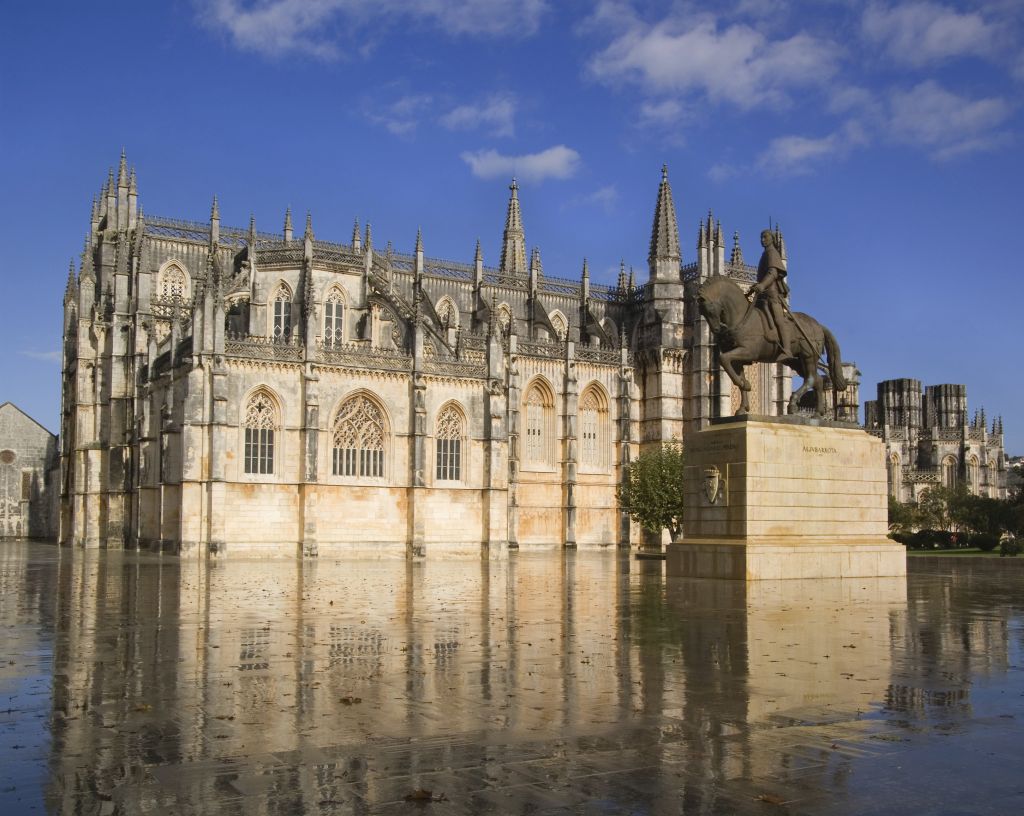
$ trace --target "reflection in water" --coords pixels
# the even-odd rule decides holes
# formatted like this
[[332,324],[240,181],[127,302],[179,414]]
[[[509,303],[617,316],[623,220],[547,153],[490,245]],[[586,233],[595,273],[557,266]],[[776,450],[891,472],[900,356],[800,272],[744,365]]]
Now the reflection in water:
[[[0,797],[0,809],[44,785],[47,810],[56,813],[364,813],[408,810],[405,795],[421,787],[445,794],[444,813],[714,813],[763,812],[765,795],[787,802],[787,812],[929,812],[929,796],[950,802],[949,779],[921,767],[911,786],[895,767],[911,767],[942,738],[976,740],[1002,739],[1024,713],[1014,662],[1020,651],[1021,623],[1013,581],[945,576],[845,581],[740,583],[663,578],[661,563],[636,562],[615,553],[519,554],[502,561],[343,561],[198,563],[25,545],[3,551],[0,624],[15,635],[17,659],[52,649],[52,659],[8,666],[0,680],[21,707],[34,678],[53,673],[47,734],[28,747]],[[2,747],[31,728],[17,713],[6,719]],[[1002,808],[1016,793],[997,781],[987,789]]]

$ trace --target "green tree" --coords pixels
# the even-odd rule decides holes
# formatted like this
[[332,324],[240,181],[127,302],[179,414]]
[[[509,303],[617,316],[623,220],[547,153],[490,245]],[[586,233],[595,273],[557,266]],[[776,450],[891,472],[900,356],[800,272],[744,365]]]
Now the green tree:
[[902,503],[890,494],[888,501],[888,513],[889,527],[892,532],[910,532],[918,523],[917,506],[911,503]]
[[684,460],[682,446],[676,441],[641,453],[628,467],[626,481],[619,486],[617,493],[619,503],[629,514],[631,518],[646,529],[657,534],[663,529],[668,529],[672,542],[677,541],[682,532],[683,504],[683,482]]

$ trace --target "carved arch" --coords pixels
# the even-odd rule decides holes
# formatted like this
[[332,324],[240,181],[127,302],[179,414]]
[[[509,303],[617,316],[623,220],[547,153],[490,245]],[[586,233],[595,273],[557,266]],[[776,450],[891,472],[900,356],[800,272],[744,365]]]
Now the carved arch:
[[555,419],[554,415],[555,401],[555,391],[545,377],[538,374],[523,391],[523,412],[526,418],[523,424],[524,436],[523,452],[525,464],[537,467],[552,467],[555,463]]
[[177,259],[169,259],[160,266],[157,276],[157,283],[155,298],[165,301],[185,302],[191,299],[191,277],[184,263]]
[[450,295],[445,295],[438,300],[435,310],[441,322],[441,327],[445,329],[450,328],[458,329],[460,325],[460,312],[458,306]]

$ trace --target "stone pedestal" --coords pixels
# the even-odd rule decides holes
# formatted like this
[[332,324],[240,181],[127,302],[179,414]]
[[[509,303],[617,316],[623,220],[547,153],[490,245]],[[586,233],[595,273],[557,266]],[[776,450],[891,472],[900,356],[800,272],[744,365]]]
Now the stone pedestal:
[[739,579],[842,578],[901,576],[906,574],[905,547],[887,538],[887,480],[883,443],[853,424],[798,417],[745,416],[719,420],[686,439],[684,486],[684,536],[682,542],[668,546],[667,575]]

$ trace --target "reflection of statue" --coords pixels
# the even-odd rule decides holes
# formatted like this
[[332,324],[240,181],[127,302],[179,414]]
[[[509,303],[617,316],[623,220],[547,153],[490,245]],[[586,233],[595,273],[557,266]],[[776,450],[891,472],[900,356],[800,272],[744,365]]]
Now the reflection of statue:
[[765,229],[761,234],[761,243],[764,248],[757,270],[757,282],[747,291],[747,297],[755,297],[754,304],[765,312],[770,327],[777,336],[781,352],[787,356],[791,353],[792,319],[788,312],[787,303],[789,289],[786,279],[787,274],[786,263],[782,258],[779,234]]

